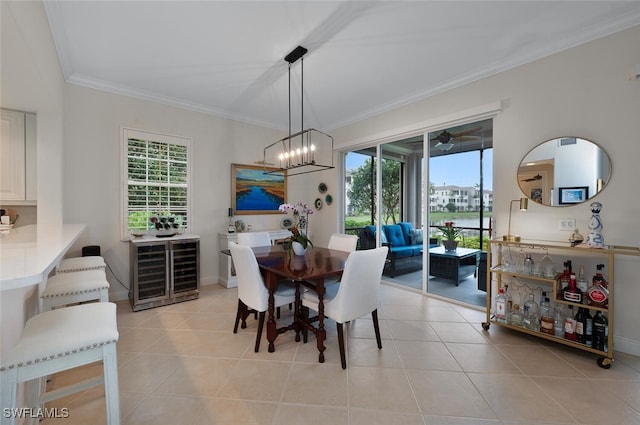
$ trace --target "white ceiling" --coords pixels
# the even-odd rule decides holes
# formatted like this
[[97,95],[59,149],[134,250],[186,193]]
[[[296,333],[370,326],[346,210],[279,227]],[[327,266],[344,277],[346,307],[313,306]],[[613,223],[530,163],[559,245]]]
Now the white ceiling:
[[[66,80],[72,83],[155,101],[284,130],[288,128],[287,67],[283,57],[299,44],[309,49],[304,61],[304,126],[327,131],[598,38],[640,24],[640,2],[590,1],[413,1],[357,1],[45,1],[45,7]],[[300,66],[298,61],[292,68],[293,130],[299,130]]]

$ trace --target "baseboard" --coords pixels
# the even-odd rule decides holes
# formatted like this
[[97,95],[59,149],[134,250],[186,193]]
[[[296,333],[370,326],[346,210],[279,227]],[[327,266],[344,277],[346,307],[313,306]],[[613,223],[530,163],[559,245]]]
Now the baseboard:
[[614,350],[617,351],[636,356],[640,356],[640,341],[634,340],[628,338],[620,337],[614,337]]
[[112,302],[128,300],[129,299],[127,290],[121,290],[123,291],[118,291],[110,292],[109,295],[109,300]]

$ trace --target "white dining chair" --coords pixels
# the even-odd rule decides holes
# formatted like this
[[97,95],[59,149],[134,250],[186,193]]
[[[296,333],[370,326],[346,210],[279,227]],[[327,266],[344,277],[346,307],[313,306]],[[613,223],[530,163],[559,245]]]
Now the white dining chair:
[[334,250],[338,250],[346,252],[352,252],[356,250],[358,239],[358,235],[352,235],[337,233],[331,235],[328,245],[328,248]]
[[[237,233],[237,242],[239,245],[248,246],[252,248],[267,247],[272,245],[272,241],[268,232],[246,232],[242,233]],[[277,318],[280,318],[280,306],[277,309]],[[292,309],[292,305],[289,305],[290,310]],[[234,271],[235,269],[235,263],[234,265]]]
[[[337,326],[338,338],[342,368],[346,370],[346,360],[343,324],[364,316],[371,314],[378,348],[382,348],[377,312],[379,287],[388,250],[386,246],[374,249],[354,251],[348,257],[340,284],[328,286],[324,299],[324,316],[334,320]],[[308,290],[302,294],[302,307],[318,311],[319,300],[316,291]]]
[[[233,260],[236,265],[236,269],[238,285],[238,305],[235,323],[233,332],[237,333],[239,321],[242,320],[242,328],[246,328],[246,318],[250,313],[249,309],[258,312],[259,316],[255,347],[255,352],[258,352],[263,329],[264,325],[265,313],[268,309],[268,305],[269,293],[262,276],[254,253],[250,247],[229,242],[229,247]],[[280,282],[274,296],[274,307],[276,308],[295,302],[295,286],[289,284],[285,282]]]
[[[328,249],[337,250],[350,253],[356,250],[357,244],[359,237],[355,235],[351,235],[338,233],[335,233],[331,235],[328,245]],[[331,277],[325,279],[325,287],[339,283],[341,277]]]
[[271,239],[268,232],[242,232],[237,234],[237,244],[250,247],[266,247],[272,245]]

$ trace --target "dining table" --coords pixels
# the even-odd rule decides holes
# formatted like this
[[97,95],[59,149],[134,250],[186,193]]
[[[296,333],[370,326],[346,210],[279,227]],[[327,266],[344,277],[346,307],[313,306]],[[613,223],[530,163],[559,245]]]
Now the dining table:
[[[325,278],[335,276],[340,276],[344,270],[349,253],[347,252],[320,247],[309,247],[304,255],[295,255],[292,251],[288,251],[281,245],[275,245],[268,247],[259,247],[253,248],[259,268],[263,274],[265,283],[269,293],[267,330],[268,352],[275,352],[275,341],[278,335],[292,329],[296,330],[296,341],[300,341],[299,332],[305,328],[312,331],[316,336],[317,348],[319,352],[319,362],[324,363],[324,357],[326,334],[324,326],[324,312]],[[293,323],[288,326],[278,328],[275,319],[274,294],[279,282],[285,279],[296,284],[296,299],[300,301],[300,292],[303,287],[316,292],[319,300],[317,322],[317,326],[313,325],[299,314],[299,305],[297,305]]]

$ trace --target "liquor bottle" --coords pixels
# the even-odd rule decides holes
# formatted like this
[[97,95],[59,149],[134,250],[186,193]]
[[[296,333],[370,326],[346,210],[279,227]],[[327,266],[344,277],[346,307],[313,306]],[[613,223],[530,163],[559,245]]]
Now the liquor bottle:
[[595,306],[602,307],[606,308],[608,304],[608,285],[602,273],[602,269],[604,268],[604,264],[598,264],[596,273],[593,278],[592,285],[587,292],[590,305]]
[[496,321],[503,323],[507,323],[508,319],[508,309],[507,298],[504,291],[504,288],[499,288],[499,292],[496,296],[495,300],[496,304],[496,312],[495,317]]
[[556,337],[563,338],[564,336],[564,323],[565,317],[563,304],[557,304],[554,313],[554,334]]
[[584,269],[584,265],[580,265],[579,272],[576,281],[576,285],[578,289],[582,292],[583,296],[583,298],[582,303],[586,304],[587,302],[587,297],[583,295],[586,294],[589,287],[589,283],[587,281],[585,277]]
[[569,286],[563,290],[563,300],[580,304],[582,301],[582,293],[577,287],[575,274],[571,274]]
[[571,273],[570,268],[571,268],[569,259],[563,263],[564,268],[562,273],[560,274],[559,279],[560,297],[558,298],[563,299],[562,295],[565,289],[569,286]]
[[552,311],[550,304],[549,298],[547,297],[545,292],[543,292],[543,297],[540,304],[540,331],[550,335],[554,335],[554,319]]
[[564,335],[565,339],[573,341],[577,341],[577,336],[575,332],[575,326],[576,322],[573,316],[573,306],[569,304],[568,309],[569,309],[566,319],[565,317]]
[[584,307],[579,307],[575,317],[576,326],[575,324],[576,341],[585,345],[586,341],[586,316]]
[[592,348],[597,349],[595,350],[605,351],[606,337],[606,329],[608,322],[605,316],[601,311],[597,311],[595,316],[593,319],[593,337]]
[[518,304],[513,304],[509,317],[509,323],[515,326],[523,326],[523,317],[522,313]]
[[524,304],[523,317],[523,324],[525,328],[532,330],[539,331],[540,329],[538,313],[539,307],[535,301],[534,296],[531,292],[528,297]]

